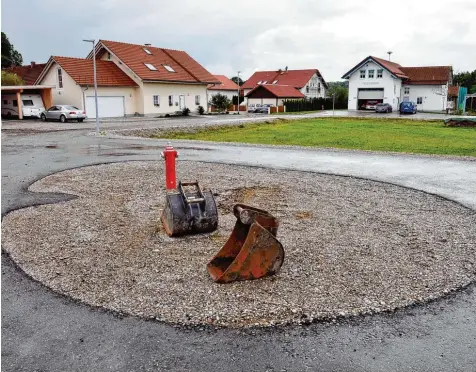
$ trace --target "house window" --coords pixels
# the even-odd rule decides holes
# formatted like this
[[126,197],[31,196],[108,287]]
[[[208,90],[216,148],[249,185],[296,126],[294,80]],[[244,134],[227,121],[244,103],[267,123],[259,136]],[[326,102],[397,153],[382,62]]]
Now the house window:
[[377,72],[377,78],[383,78],[383,69],[378,69]]
[[262,82],[263,81],[258,81],[257,83],[259,86]]
[[173,95],[169,95],[169,106],[173,106]]
[[153,65],[148,63],[144,63],[147,68],[148,66],[149,70],[156,71],[157,71],[157,68]]
[[109,51],[107,54],[107,59],[110,60],[111,60],[111,54]]
[[368,78],[374,78],[374,70],[372,69],[370,70],[368,70]]
[[163,66],[167,71],[172,72],[176,72],[171,66],[167,65],[163,65]]
[[274,80],[272,84],[277,84],[278,80]]
[[404,87],[404,94],[410,94],[410,87]]
[[13,100],[13,106],[16,107],[18,106],[18,104],[17,100]]
[[366,70],[360,70],[360,77],[361,79],[365,79],[366,75]]
[[318,93],[322,92],[321,91],[321,85],[319,81],[318,86]]
[[263,81],[262,84],[267,84],[267,81]]
[[154,106],[160,106],[160,100],[159,95],[155,95],[154,94],[153,99]]
[[422,97],[417,97],[417,104],[422,104]]
[[8,100],[3,100],[3,104],[5,105],[8,105]]
[[152,53],[150,52],[151,51],[145,48],[142,49],[144,50],[146,54],[152,55]]
[[309,86],[306,86],[306,93],[309,93]]
[[195,98],[195,105],[200,105],[200,95],[196,95]]
[[63,88],[62,71],[60,67],[59,69],[58,67],[57,72],[58,88],[61,89]]

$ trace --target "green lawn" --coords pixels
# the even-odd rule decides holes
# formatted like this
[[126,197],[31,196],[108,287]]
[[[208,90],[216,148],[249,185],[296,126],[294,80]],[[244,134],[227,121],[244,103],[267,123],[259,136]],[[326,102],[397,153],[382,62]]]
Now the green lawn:
[[290,121],[282,121],[260,124],[252,124],[229,127],[210,128],[193,132],[175,132],[163,133],[158,136],[173,139],[187,139],[226,142],[239,142],[276,145],[291,145],[384,151],[430,154],[439,154],[476,156],[476,128],[457,128],[445,127],[442,121],[421,121],[396,119],[346,118],[319,118]]

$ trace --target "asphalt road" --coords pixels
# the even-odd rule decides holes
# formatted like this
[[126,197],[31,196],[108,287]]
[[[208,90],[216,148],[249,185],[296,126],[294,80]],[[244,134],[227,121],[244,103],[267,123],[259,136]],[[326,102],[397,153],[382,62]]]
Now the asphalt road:
[[[212,371],[217,370],[246,371],[474,371],[476,363],[476,294],[474,285],[429,304],[386,314],[363,317],[331,323],[263,330],[238,330],[184,329],[132,317],[124,317],[77,303],[55,293],[26,277],[4,253],[2,259],[2,371]],[[181,153],[181,160],[208,161],[303,170],[356,176],[412,187],[444,196],[476,210],[476,161],[460,160],[437,157],[382,154],[349,151],[282,149],[265,147],[210,144],[183,141],[174,143]],[[35,180],[57,171],[90,164],[132,160],[157,160],[166,141],[88,137],[83,130],[42,133],[30,133],[2,129],[2,216],[10,210],[31,205],[64,200],[65,195],[28,193],[27,187]]]

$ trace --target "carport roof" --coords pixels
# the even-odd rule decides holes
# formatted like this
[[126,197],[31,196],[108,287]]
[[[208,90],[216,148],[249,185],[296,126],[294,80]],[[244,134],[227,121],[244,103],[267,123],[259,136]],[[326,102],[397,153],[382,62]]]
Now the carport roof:
[[306,96],[302,92],[291,86],[279,85],[267,84],[263,84],[257,86],[249,92],[246,96],[249,97],[256,94],[260,89],[264,89],[271,93],[271,94],[277,98],[303,98]]
[[[55,62],[62,67],[67,74],[79,85],[90,86],[94,85],[93,60],[89,59],[74,58],[70,57],[52,56],[37,82],[40,82],[52,65]],[[97,82],[97,86],[114,86],[121,87],[130,86],[134,87],[138,85],[128,76],[112,61],[96,60]]]

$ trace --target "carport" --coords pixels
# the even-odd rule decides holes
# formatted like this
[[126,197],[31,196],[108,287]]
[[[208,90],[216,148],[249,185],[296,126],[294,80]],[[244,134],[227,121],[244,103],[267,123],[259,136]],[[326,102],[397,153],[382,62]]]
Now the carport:
[[23,119],[22,105],[21,94],[38,94],[41,96],[45,109],[46,109],[52,106],[52,89],[56,87],[52,86],[44,85],[28,85],[26,86],[2,86],[1,89],[2,95],[7,94],[16,94],[18,105],[18,113],[19,119]]
[[357,110],[361,109],[362,105],[366,103],[368,101],[378,101],[376,102],[381,103],[383,102],[384,94],[384,89],[382,88],[360,88],[358,89]]

